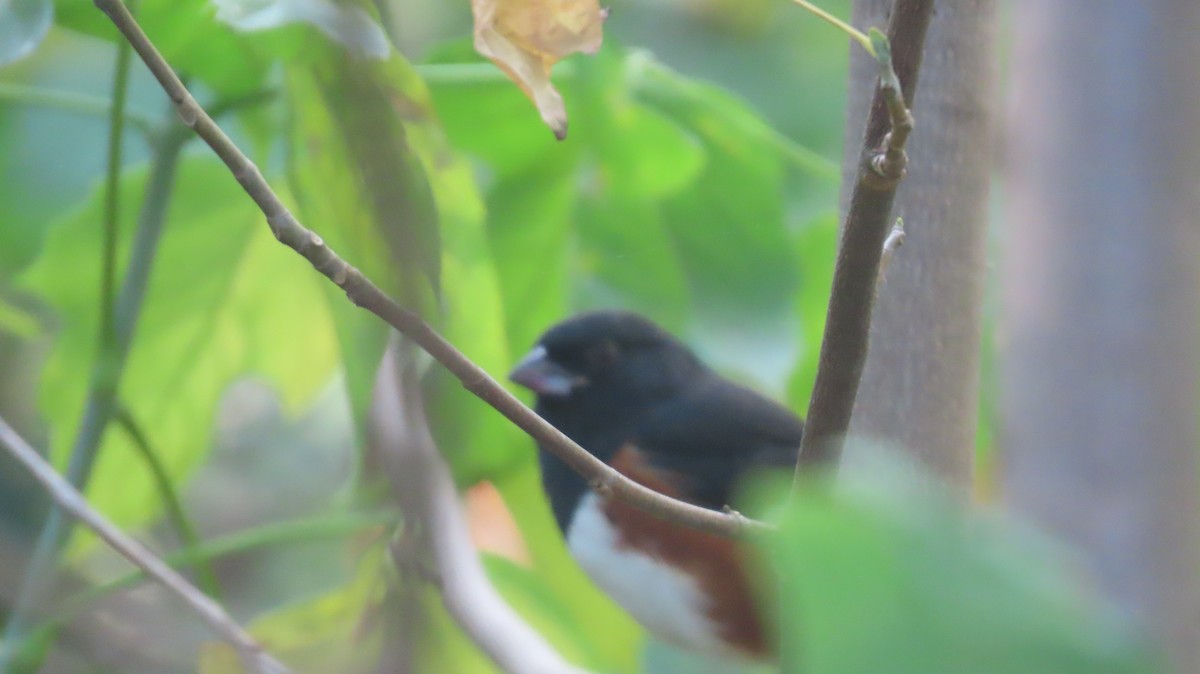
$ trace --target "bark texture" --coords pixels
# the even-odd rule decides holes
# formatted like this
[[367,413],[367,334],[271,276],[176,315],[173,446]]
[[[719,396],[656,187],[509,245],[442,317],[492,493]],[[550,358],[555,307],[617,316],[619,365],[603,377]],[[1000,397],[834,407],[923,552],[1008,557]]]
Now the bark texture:
[[1139,3],[1036,0],[1016,4],[1010,126],[1010,216],[1005,226],[1003,376],[1005,490],[1011,503],[1081,550],[1101,586],[1133,613],[1151,621],[1170,648],[1177,672],[1198,671],[1197,482],[1198,413],[1197,364],[1200,360],[1200,132],[1200,4],[1194,0],[1145,0]]
[[[977,418],[988,186],[992,166],[996,12],[996,0],[964,0],[938,3],[927,38],[921,81],[913,106],[917,125],[910,146],[909,172],[898,193],[894,214],[904,219],[908,238],[894,255],[880,288],[871,327],[870,349],[851,424],[851,432],[905,448],[964,495],[970,493]],[[876,71],[871,59],[857,50],[852,60],[844,175],[848,182],[856,168],[867,100]],[[855,3],[854,25],[861,27],[884,25],[891,1],[866,0]]]

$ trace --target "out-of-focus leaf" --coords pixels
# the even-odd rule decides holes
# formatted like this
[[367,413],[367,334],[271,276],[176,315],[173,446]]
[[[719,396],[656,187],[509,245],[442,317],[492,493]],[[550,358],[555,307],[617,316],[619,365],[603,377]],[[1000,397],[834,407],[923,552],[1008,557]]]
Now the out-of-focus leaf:
[[585,306],[625,306],[643,311],[671,329],[678,330],[684,325],[691,303],[687,278],[677,243],[654,203],[640,199],[624,199],[615,194],[582,200],[578,207],[577,218],[579,249],[576,260],[578,299]]
[[592,646],[601,659],[597,670],[614,674],[637,672],[638,647],[644,639],[644,631],[592,583],[570,556],[541,487],[539,470],[536,462],[528,462],[499,476],[495,483],[518,524],[533,561],[533,573],[561,603],[579,629],[591,639]]
[[509,76],[535,104],[543,120],[560,140],[566,136],[567,128],[566,110],[561,96],[550,82],[550,71],[555,62],[575,52],[594,53],[599,49],[603,36],[602,26],[606,13],[596,0],[472,0],[475,46],[479,53],[489,58]]
[[[521,92],[499,77],[490,64],[479,56],[468,41],[452,41],[432,48],[417,68],[429,87],[436,111],[450,143],[457,149],[479,158],[498,179],[528,170],[538,171],[536,165],[551,164],[570,174],[576,169],[567,162],[575,161],[586,148],[578,132],[569,143],[560,143],[545,133],[545,125],[528,112],[528,102]],[[570,78],[556,78],[556,83],[567,99],[568,115],[573,115],[575,102],[571,95],[573,85]]]
[[620,195],[633,195],[646,198],[660,198],[677,193],[695,180],[705,163],[705,152],[699,140],[686,129],[655,111],[640,104],[630,102],[614,104],[612,110],[604,112],[607,117],[606,139],[596,145],[604,170],[604,182]]
[[731,317],[752,315],[769,316],[787,308],[796,285],[795,265],[783,217],[782,166],[778,154],[748,154],[739,146],[730,147],[727,135],[692,128],[706,143],[709,157],[705,170],[690,188],[667,200],[664,214],[678,246],[694,293],[703,299],[703,310],[714,310]]
[[0,296],[0,333],[6,333],[22,338],[31,338],[39,333],[39,323],[34,316]]
[[216,18],[242,31],[260,31],[273,29],[293,23],[308,23],[354,55],[365,58],[386,59],[392,48],[384,31],[362,7],[328,0],[212,0],[217,9]]
[[595,639],[577,623],[560,598],[540,579],[537,573],[502,558],[491,555],[484,555],[483,560],[491,581],[507,602],[567,660],[589,670],[598,671],[608,671],[607,666],[611,664],[604,661]]
[[745,157],[778,157],[824,183],[826,188],[835,190],[840,178],[840,168],[837,163],[791,141],[774,129],[745,102],[720,87],[688,78],[663,65],[644,52],[633,51],[626,58],[626,77],[634,99],[695,130],[726,151]]
[[[261,87],[270,64],[252,42],[237,34],[234,29],[216,20],[216,8],[206,0],[139,0],[136,10],[137,19],[149,37],[171,66],[183,76],[197,78],[215,93],[230,96],[247,94]],[[56,0],[58,22],[61,26],[112,41],[123,39],[105,15],[89,0]]]
[[1063,551],[1043,538],[993,514],[966,513],[928,477],[894,458],[884,461],[861,461],[844,467],[836,493],[815,484],[800,492],[787,508],[778,536],[766,541],[774,568],[780,570],[779,596],[784,638],[784,671],[811,674],[866,674],[884,671],[895,674],[1031,674],[1144,674],[1158,670],[1140,638],[1112,609],[1086,593]]
[[[487,200],[505,208],[516,197],[531,202],[542,189],[548,196],[536,198],[555,204],[555,217],[567,218],[566,237],[541,246],[530,245],[519,221],[492,240],[502,278],[518,278],[530,264],[529,255],[566,257],[572,293],[560,314],[547,317],[534,327],[509,330],[522,344],[573,309],[620,305],[641,309],[674,329],[705,337],[698,346],[708,355],[754,351],[755,363],[719,363],[752,370],[755,377],[781,390],[794,364],[796,346],[792,296],[798,284],[795,255],[784,214],[784,173],[805,154],[783,140],[742,102],[715,87],[698,83],[653,62],[649,57],[608,48],[594,59],[579,63],[571,76],[573,116],[585,120],[571,143],[538,150],[523,138],[537,132],[519,115],[490,115],[494,104],[514,105],[515,97],[461,66],[476,79],[456,75],[449,65],[429,66],[439,112],[454,143],[481,158],[496,175]],[[837,169],[821,159],[818,165],[836,179]],[[506,301],[531,302],[524,295],[515,298],[506,286]],[[837,184],[831,179],[821,187],[833,195]],[[563,202],[578,192],[568,214]],[[522,320],[510,306],[508,320]],[[454,58],[457,52],[448,51],[439,58]]]
[[[453,343],[491,373],[504,373],[511,362],[504,326],[503,304],[483,223],[483,209],[469,166],[449,150],[431,112],[427,91],[406,62],[396,54],[388,62],[354,61],[333,45],[322,45],[325,56],[293,69],[287,81],[295,112],[290,170],[305,221],[320,232],[331,245],[400,302],[423,313]],[[523,435],[436,367],[429,399],[435,437],[460,482],[471,483],[516,460],[532,457]],[[352,405],[362,420],[387,328],[376,318],[349,305],[339,293],[330,291],[345,356]]]
[[5,0],[0,6],[0,66],[19,60],[30,54],[45,38],[53,21],[54,9],[52,0]]
[[[430,84],[438,114],[454,147],[483,159],[492,172],[500,176],[512,175],[531,168],[536,162],[560,163],[563,157],[578,156],[580,148],[575,137],[570,143],[557,143],[545,133],[544,125],[527,112],[528,104],[517,90],[506,83],[494,81],[460,81],[444,76],[430,80]],[[444,73],[456,66],[435,64],[428,67]],[[569,83],[562,88],[569,93]]]
[[[448,152],[440,135],[431,135],[419,153],[428,158],[443,229],[444,290],[442,328],[447,338],[488,372],[501,379],[513,362],[504,324],[504,303],[484,223],[484,212],[468,164]],[[442,380],[431,393],[429,410],[433,421],[432,432],[442,451],[450,461],[457,481],[461,484],[470,484],[489,477],[516,463],[532,460],[531,446],[526,435],[476,397],[440,367],[434,371]]]
[[[359,62],[332,45],[317,44],[323,57],[289,70],[287,92],[293,112],[289,172],[303,222],[316,231],[340,254],[387,292],[412,308],[428,307],[431,291],[436,292],[441,270],[436,207],[429,181],[407,138],[406,122],[423,118],[426,106],[404,90],[414,82],[402,63]],[[337,321],[352,407],[358,420],[365,420],[368,398],[386,338],[386,326],[378,319],[350,305],[336,288],[327,288]]]
[[[210,156],[183,159],[132,350],[119,388],[122,401],[138,419],[152,420],[159,456],[168,473],[179,483],[208,452],[217,402],[231,381],[249,375],[263,376],[273,382],[288,410],[296,411],[328,381],[337,363],[333,330],[327,308],[309,301],[319,281],[306,262],[275,243],[259,212],[220,162]],[[42,376],[39,398],[44,420],[50,425],[51,455],[62,466],[77,429],[96,348],[99,294],[102,191],[98,188],[81,209],[53,228],[42,255],[21,279],[21,284],[49,303],[56,311],[60,328]],[[92,504],[124,526],[144,522],[159,510],[160,500],[148,474],[129,468],[142,463],[125,434],[107,433],[87,493]],[[148,177],[143,167],[125,172],[121,181],[121,222],[133,222]],[[132,226],[120,242],[120,261],[128,259]]]
[[[387,621],[379,614],[387,608],[385,604],[387,569],[382,546],[374,546],[365,554],[354,579],[343,587],[309,600],[275,610],[257,619],[250,627],[251,633],[267,651],[287,664],[299,673],[314,674],[365,672],[375,672],[384,641],[397,639],[397,635],[388,635],[382,627]],[[197,669],[202,674],[240,674],[243,670],[237,653],[225,643],[211,643],[202,648]]]
[[507,332],[515,354],[531,347],[541,332],[567,312],[571,223],[575,200],[574,157],[568,156],[566,161],[540,161],[529,171],[499,180],[490,190],[487,203],[489,241],[497,263],[497,270],[503,294]]

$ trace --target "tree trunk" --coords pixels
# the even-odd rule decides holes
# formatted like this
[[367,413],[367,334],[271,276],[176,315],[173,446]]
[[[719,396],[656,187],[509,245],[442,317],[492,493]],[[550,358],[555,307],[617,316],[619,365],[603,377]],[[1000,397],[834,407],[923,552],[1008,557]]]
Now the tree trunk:
[[1149,620],[1169,646],[1177,672],[1198,671],[1197,484],[1198,411],[1197,364],[1200,360],[1200,188],[1200,4],[1194,0],[1145,0],[1139,3],[1038,0],[1016,4],[1009,172],[1011,211],[1006,226],[1003,392],[1005,420],[1004,471],[1008,501],[1084,552],[1098,583],[1134,614]]
[[[910,168],[897,196],[896,215],[904,219],[908,236],[886,270],[874,312],[869,353],[852,420],[852,432],[905,448],[964,495],[970,492],[977,418],[988,183],[992,164],[994,45],[996,18],[996,0],[964,0],[938,3],[929,31],[918,93],[912,105],[917,125],[910,144]],[[857,48],[852,59],[843,185],[851,185],[859,160],[858,152],[864,121],[877,72],[875,62]],[[885,25],[891,1],[861,0],[855,3],[854,24],[862,28]]]

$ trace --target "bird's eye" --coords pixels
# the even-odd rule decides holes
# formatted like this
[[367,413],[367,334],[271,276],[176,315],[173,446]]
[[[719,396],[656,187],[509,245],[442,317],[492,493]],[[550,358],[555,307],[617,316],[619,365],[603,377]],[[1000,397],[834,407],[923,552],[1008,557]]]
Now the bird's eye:
[[618,359],[619,353],[617,345],[610,340],[605,340],[604,342],[588,350],[587,354],[588,364],[593,368],[604,368],[610,366]]

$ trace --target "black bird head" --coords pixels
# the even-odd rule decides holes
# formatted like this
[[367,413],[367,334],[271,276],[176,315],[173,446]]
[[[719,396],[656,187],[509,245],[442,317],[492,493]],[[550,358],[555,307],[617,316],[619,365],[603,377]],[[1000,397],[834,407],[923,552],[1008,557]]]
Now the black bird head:
[[568,409],[580,412],[603,412],[613,414],[640,408],[683,391],[706,368],[686,346],[652,322],[632,312],[606,310],[581,314],[554,326],[544,334],[530,353],[520,361],[510,375],[511,380],[537,393],[539,412],[552,414]]

